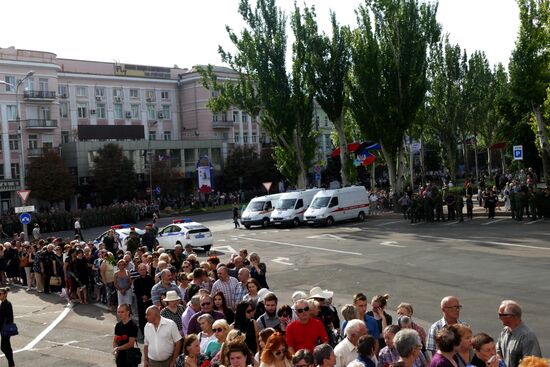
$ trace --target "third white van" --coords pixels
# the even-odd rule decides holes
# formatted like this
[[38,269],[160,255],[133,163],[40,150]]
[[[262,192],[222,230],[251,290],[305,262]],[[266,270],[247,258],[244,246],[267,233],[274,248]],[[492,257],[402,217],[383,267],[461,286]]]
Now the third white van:
[[357,219],[361,221],[365,220],[368,211],[369,201],[366,189],[362,186],[353,186],[332,190],[323,190],[318,192],[315,196],[310,206],[306,211],[304,215],[306,222],[311,225],[318,224],[325,224],[330,226],[336,222],[352,219]]

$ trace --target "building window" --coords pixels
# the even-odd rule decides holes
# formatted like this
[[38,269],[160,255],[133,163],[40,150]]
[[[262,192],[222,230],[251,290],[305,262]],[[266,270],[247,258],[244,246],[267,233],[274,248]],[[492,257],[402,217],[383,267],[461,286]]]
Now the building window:
[[149,140],[156,140],[156,131],[149,131]]
[[161,99],[164,100],[168,100],[169,98],[169,91],[161,91]]
[[328,117],[326,114],[324,117],[324,126],[327,127],[328,127],[328,120],[329,122]]
[[17,119],[17,106],[15,105],[7,105],[7,117],[8,121],[16,121]]
[[151,104],[148,104],[147,107],[147,112],[148,120],[154,120],[156,119],[155,112],[155,106]]
[[137,104],[133,104],[129,107],[131,107],[131,118],[134,119],[139,119],[139,114],[140,106]]
[[67,98],[68,96],[68,86],[66,85],[58,85],[58,93],[61,98]]
[[105,88],[103,87],[95,87],[95,96],[98,97],[104,97],[105,95]]
[[27,91],[34,91],[34,78],[30,77],[26,79],[24,83],[25,85],[24,89]]
[[101,119],[105,119],[106,117],[106,113],[105,104],[103,103],[98,103],[96,107],[96,112],[97,118]]
[[61,134],[61,142],[62,144],[66,144],[69,143],[69,132],[67,131],[62,131]]
[[9,135],[9,146],[10,150],[15,150],[13,151],[19,150],[19,140],[18,135],[14,134],[15,135]]
[[239,143],[239,135],[240,134],[236,133],[234,135],[234,141],[235,143]]
[[0,180],[4,180],[5,179],[4,172],[4,165],[2,164],[0,164]]
[[219,114],[215,114],[213,113],[212,117],[212,121],[214,122],[218,122],[220,118],[220,115]]
[[113,95],[115,98],[116,99],[123,99],[123,90],[120,88],[114,88],[113,91]]
[[233,122],[239,122],[239,111],[233,111]]
[[164,140],[171,140],[171,132],[169,131],[164,131]]
[[118,103],[115,103],[114,106],[114,118],[117,119],[123,119],[123,113],[122,104]]
[[257,135],[256,133],[252,133],[251,140],[252,143],[257,143]]
[[155,101],[155,91],[153,90],[148,90],[144,93],[146,93],[146,100],[147,102],[151,102]]
[[248,121],[248,116],[246,112],[242,112],[242,121],[243,123],[247,123]]
[[88,95],[88,91],[87,87],[83,86],[77,86],[76,89],[76,96],[79,97],[86,97]]
[[15,78],[14,76],[5,76],[5,83],[6,81],[5,87],[5,91],[8,92],[15,92],[16,85]]
[[12,178],[17,179],[21,178],[20,177],[20,174],[19,163],[11,163],[11,168]]
[[243,142],[244,144],[248,144],[248,133],[243,133]]
[[29,134],[31,135],[28,135],[29,143],[29,149],[37,149],[38,147],[38,135],[33,134]]
[[130,89],[129,92],[130,98],[134,99],[138,99],[139,97],[139,90],[137,89]]
[[87,118],[88,114],[87,107],[87,103],[77,103],[77,114],[78,118]]
[[162,107],[163,119],[167,120],[171,119],[170,105],[163,105]]
[[327,149],[331,149],[332,145],[331,135],[330,134],[326,134],[325,137],[325,145]]
[[59,113],[61,118],[68,118],[68,104],[66,103],[60,103],[59,106]]
[[50,108],[48,107],[41,107],[40,110],[40,118],[44,120],[49,120],[51,119]]
[[40,91],[49,91],[49,83],[47,78],[39,78],[39,85]]

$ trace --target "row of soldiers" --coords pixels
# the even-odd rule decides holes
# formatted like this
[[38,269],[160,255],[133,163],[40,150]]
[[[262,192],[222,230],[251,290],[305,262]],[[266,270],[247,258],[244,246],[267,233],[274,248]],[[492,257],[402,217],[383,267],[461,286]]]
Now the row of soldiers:
[[533,186],[522,185],[517,187],[512,187],[512,188],[509,194],[511,217],[518,221],[523,220],[524,215],[532,220],[535,220],[545,218],[550,218],[550,188],[542,189],[538,189]]

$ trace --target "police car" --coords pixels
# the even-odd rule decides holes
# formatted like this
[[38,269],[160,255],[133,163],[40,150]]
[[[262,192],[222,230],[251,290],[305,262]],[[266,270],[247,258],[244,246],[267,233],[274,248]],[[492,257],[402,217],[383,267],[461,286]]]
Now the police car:
[[195,248],[201,248],[205,251],[209,251],[211,249],[213,242],[213,236],[209,228],[188,218],[182,219],[173,220],[172,224],[167,225],[159,231],[156,238],[160,246],[167,250],[173,250],[176,244],[179,244],[183,246],[190,244]]
[[[115,225],[111,226],[110,230],[114,230],[115,234],[115,243],[117,243],[119,248],[126,252],[126,243],[131,231],[134,230],[140,238],[145,232],[145,230],[140,229],[133,226],[129,224],[121,224],[119,225]],[[94,244],[97,249],[102,241],[103,243],[103,239],[108,236],[109,230],[104,232],[94,240]]]

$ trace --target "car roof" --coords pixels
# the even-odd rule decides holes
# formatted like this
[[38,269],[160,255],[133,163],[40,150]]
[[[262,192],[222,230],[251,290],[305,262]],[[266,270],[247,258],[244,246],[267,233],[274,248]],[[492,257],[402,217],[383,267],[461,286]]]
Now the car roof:
[[[184,223],[173,223],[168,225],[174,225],[179,227],[183,229],[188,229],[186,230],[195,229],[204,228],[208,229],[209,228],[197,222],[186,222]],[[166,228],[168,226],[167,224]]]

